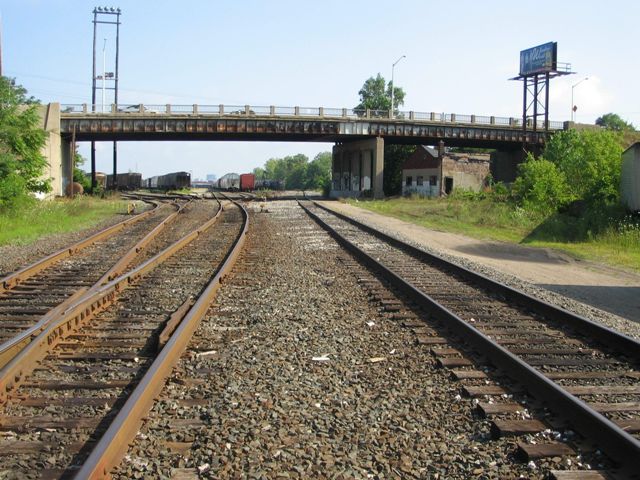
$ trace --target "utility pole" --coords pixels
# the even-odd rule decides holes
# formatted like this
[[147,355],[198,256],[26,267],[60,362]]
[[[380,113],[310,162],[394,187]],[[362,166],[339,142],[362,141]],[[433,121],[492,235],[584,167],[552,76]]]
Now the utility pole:
[[[93,9],[93,60],[92,83],[92,103],[91,112],[96,113],[97,107],[96,102],[97,80],[102,80],[102,113],[106,113],[106,109],[105,90],[114,90],[114,101],[117,110],[118,98],[119,60],[119,32],[121,9],[110,7],[97,7]],[[106,72],[106,37],[103,47],[103,71],[102,75],[96,75],[96,47],[97,29],[99,24],[106,25],[116,25],[115,72]],[[94,191],[97,185],[96,180],[96,158],[95,141],[91,141],[91,191]],[[117,190],[117,142],[113,141],[113,187]],[[114,87],[106,87],[106,81],[109,80],[114,82]],[[115,15],[115,21],[112,19]]]

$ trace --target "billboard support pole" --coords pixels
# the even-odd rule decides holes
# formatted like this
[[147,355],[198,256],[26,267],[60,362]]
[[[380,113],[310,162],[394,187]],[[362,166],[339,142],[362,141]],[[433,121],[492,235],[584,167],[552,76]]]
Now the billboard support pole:
[[534,75],[534,91],[533,114],[533,133],[537,132],[538,105],[539,104],[538,100],[539,86],[538,79],[538,75]]
[[[528,137],[527,139],[528,121],[532,121],[531,131],[538,133],[538,117],[544,117],[543,132],[549,133],[549,93],[550,79],[558,76],[572,74],[570,64],[557,64],[557,42],[550,42],[520,52],[520,70],[519,75],[511,80],[523,80],[523,107],[522,122],[523,150],[528,151]],[[531,87],[532,102],[528,102],[528,95]],[[542,102],[542,92],[544,88],[544,99]]]
[[546,87],[545,96],[545,104],[548,108],[545,108],[544,127],[544,131],[548,133],[549,129],[549,118],[548,114],[549,96],[549,91],[550,73],[546,71],[545,78]]
[[523,141],[523,147],[526,151],[526,131],[527,131],[526,127],[527,115],[526,117],[527,107],[527,99],[528,83],[528,79],[526,76],[523,80],[523,114],[522,119]]

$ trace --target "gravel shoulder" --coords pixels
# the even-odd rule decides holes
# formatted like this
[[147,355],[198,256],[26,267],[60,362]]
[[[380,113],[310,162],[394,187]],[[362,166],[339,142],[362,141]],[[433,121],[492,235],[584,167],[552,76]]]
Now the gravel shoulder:
[[528,247],[500,242],[473,239],[463,235],[432,230],[397,219],[381,215],[355,206],[334,201],[319,202],[334,210],[351,216],[371,226],[409,242],[425,250],[449,258],[466,267],[490,276],[511,286],[585,316],[636,338],[640,338],[640,274],[592,262],[576,260],[569,256],[553,250]]

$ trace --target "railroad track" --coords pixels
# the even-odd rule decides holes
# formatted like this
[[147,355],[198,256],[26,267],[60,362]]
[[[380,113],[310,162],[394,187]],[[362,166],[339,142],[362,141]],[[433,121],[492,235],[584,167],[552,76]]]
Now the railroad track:
[[178,204],[168,205],[162,204],[155,210],[122,222],[15,272],[0,280],[2,287],[0,291],[0,367],[6,365],[10,358],[35,335],[44,328],[49,321],[57,316],[71,303],[89,290],[94,289],[124,272],[166,225],[177,216],[170,213],[178,208]]
[[[536,419],[522,418],[523,407],[507,399],[513,393],[502,386],[486,385],[492,374],[474,367],[475,363],[459,348],[437,348],[449,342],[443,336],[456,335],[499,370],[497,375],[505,375],[557,414],[576,431],[615,461],[623,476],[636,474],[640,449],[638,434],[640,430],[640,344],[634,340],[561,309],[540,301],[422,251],[314,203],[302,202],[302,206],[312,218],[369,267],[379,273],[396,288],[445,326],[448,334],[429,329],[422,342],[432,346],[442,365],[452,368],[457,378],[470,383],[466,390],[471,396],[483,398],[488,394],[502,399],[499,403],[478,402],[479,411],[496,419],[493,423],[495,434],[537,433],[550,427]],[[532,458],[567,454],[565,443],[544,441],[540,444],[520,444],[521,449]],[[563,478],[564,472],[554,472],[557,478]],[[595,474],[606,479],[606,472]]]
[[74,303],[66,310],[0,372],[0,400],[4,410],[0,422],[4,438],[0,443],[0,475],[13,478],[103,478],[117,462],[136,432],[142,419],[211,300],[223,277],[229,270],[242,245],[248,222],[247,214],[241,206],[231,205],[222,210],[212,211],[209,219],[192,232],[127,273],[107,283]]

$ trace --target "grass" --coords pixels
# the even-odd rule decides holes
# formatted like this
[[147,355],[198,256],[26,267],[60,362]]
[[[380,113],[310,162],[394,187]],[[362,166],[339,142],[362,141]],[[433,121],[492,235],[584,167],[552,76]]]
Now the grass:
[[640,271],[640,218],[625,214],[621,207],[613,206],[585,212],[578,218],[565,214],[555,214],[547,216],[527,211],[508,202],[497,201],[491,198],[458,198],[454,196],[445,199],[417,198],[398,198],[382,200],[358,201],[350,200],[346,202],[378,213],[396,218],[431,229],[462,234],[474,238],[501,241],[535,247],[550,248],[562,251],[576,258],[595,261]]
[[113,215],[127,213],[127,201],[111,199],[101,199],[90,197],[78,197],[74,199],[59,199],[39,202],[15,212],[0,213],[0,245],[13,244],[27,245],[42,237],[52,234],[70,232],[92,227],[104,219]]

